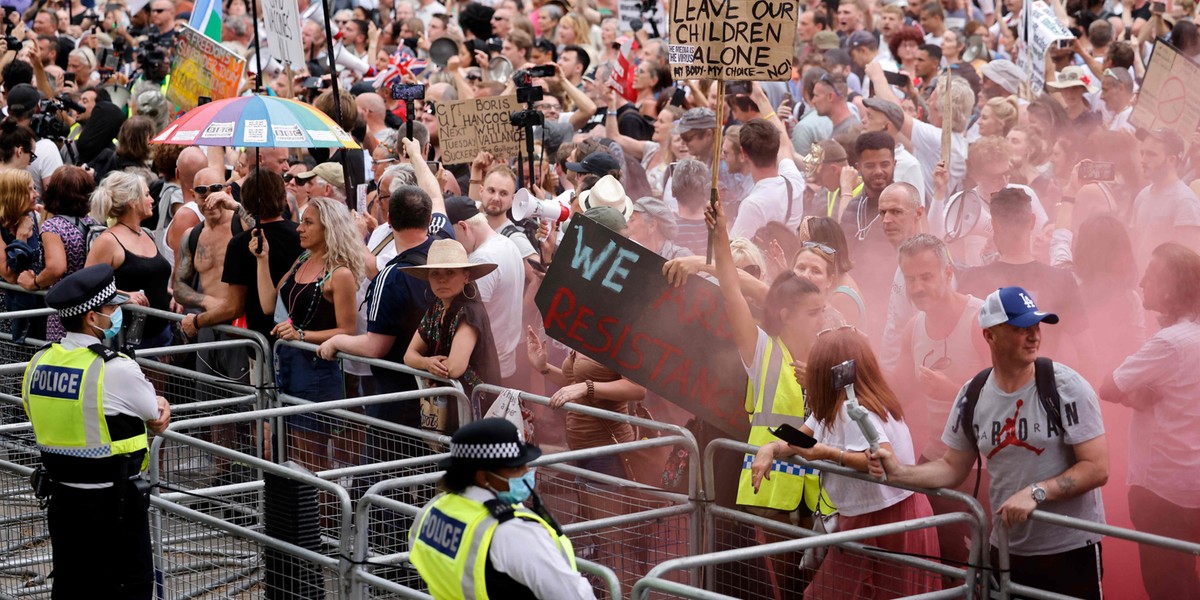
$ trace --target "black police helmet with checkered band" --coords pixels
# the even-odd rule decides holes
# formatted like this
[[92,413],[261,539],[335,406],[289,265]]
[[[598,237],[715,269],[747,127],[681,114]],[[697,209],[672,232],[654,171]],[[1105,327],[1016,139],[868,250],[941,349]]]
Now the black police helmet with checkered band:
[[495,418],[486,418],[463,426],[451,436],[450,457],[439,462],[439,468],[445,470],[471,468],[488,470],[492,469],[518,467],[526,464],[540,457],[542,453],[541,449],[534,445],[521,442],[515,425],[505,419]]

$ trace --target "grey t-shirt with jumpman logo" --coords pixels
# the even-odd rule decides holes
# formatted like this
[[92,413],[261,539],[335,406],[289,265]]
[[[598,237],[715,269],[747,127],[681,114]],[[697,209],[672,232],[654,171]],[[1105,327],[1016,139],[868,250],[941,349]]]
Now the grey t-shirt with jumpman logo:
[[[1061,400],[1060,412],[1065,432],[1052,425],[1037,395],[1034,379],[1014,393],[1002,393],[991,375],[982,389],[973,419],[978,449],[982,454],[991,478],[989,498],[993,512],[1020,489],[1027,493],[1033,483],[1055,478],[1075,462],[1072,446],[1103,436],[1104,429],[1097,395],[1089,383],[1071,368],[1054,363],[1055,379]],[[1010,552],[1023,556],[1053,554],[1075,549],[1100,539],[1099,535],[1028,520],[1010,529]],[[1040,510],[1100,523],[1105,522],[1101,494],[1098,487],[1068,500],[1043,502]],[[942,441],[951,448],[974,453],[959,425],[966,389],[965,384],[958,394],[954,409],[942,435]],[[996,545],[996,532],[1002,525],[998,516],[993,515],[992,545]]]

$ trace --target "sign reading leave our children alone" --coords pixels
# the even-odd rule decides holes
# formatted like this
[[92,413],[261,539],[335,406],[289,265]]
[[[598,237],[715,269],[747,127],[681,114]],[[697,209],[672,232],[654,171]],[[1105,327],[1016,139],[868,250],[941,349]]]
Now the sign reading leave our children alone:
[[792,70],[793,48],[798,16],[797,4],[790,0],[681,0],[670,3],[670,35],[669,58],[675,79],[705,79],[782,81],[790,78]]
[[706,421],[736,439],[746,439],[750,422],[744,409],[747,381],[718,287],[700,277],[690,277],[684,287],[670,286],[662,271],[665,259],[586,217],[577,214],[566,227],[565,236],[535,298],[548,335]]

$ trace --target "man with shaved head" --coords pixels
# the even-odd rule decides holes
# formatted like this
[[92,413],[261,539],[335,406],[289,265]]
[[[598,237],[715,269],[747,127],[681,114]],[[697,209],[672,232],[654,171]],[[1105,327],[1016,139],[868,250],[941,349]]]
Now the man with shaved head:
[[[201,210],[197,203],[194,188],[194,179],[197,173],[206,167],[208,161],[204,151],[197,147],[187,147],[180,153],[176,167],[176,172],[181,194],[168,200],[168,213],[163,219],[164,223],[159,227],[158,246],[164,256],[173,266],[179,245],[179,241],[184,232],[202,222],[203,218]],[[166,231],[162,232],[163,225],[166,225]]]
[[366,124],[367,134],[379,141],[388,128],[385,123],[385,119],[387,110],[384,99],[376,93],[364,93],[356,97],[356,102],[359,113]]
[[[921,232],[926,213],[920,193],[911,183],[897,182],[886,187],[879,196],[878,209],[880,224],[886,238],[896,252],[905,241]],[[897,265],[890,290],[879,358],[881,364],[887,372],[894,372],[898,365],[902,329],[917,312],[907,296],[904,275]],[[893,255],[890,262],[898,265],[898,259]],[[884,260],[882,256],[876,260]]]

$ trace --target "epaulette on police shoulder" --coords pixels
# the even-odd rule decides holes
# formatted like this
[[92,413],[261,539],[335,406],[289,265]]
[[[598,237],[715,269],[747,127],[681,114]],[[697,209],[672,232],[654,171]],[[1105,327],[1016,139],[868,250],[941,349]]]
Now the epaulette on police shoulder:
[[49,349],[50,348],[56,343],[52,342],[48,342],[36,350],[34,354],[39,353]]
[[106,362],[107,362],[118,357],[119,353],[101,343],[96,343],[87,347],[98,355]]
[[504,503],[498,499],[492,499],[485,502],[484,504],[494,518],[501,524],[511,520],[515,515],[515,508],[513,505]]

